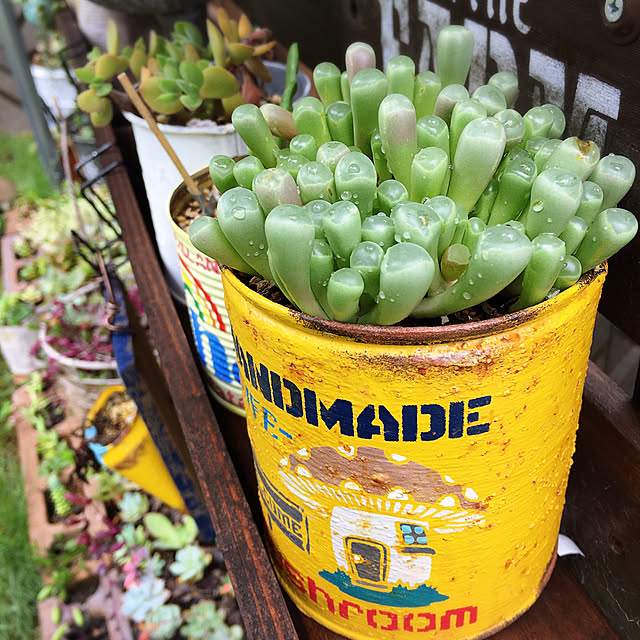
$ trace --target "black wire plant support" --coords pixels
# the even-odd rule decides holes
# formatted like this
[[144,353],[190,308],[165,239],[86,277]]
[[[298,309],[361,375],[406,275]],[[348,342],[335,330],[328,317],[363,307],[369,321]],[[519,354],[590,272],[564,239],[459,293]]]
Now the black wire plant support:
[[[103,224],[110,229],[113,235],[112,239],[99,243],[92,239],[83,237],[77,230],[72,230],[72,238],[75,250],[94,270],[98,274],[103,275],[105,263],[114,270],[128,261],[127,253],[116,259],[112,259],[115,247],[123,244],[122,231],[115,212],[115,207],[102,196],[96,186],[112,171],[123,164],[121,161],[112,161],[107,166],[101,167],[102,158],[115,144],[111,142],[103,145],[94,150],[88,157],[74,166],[75,171],[82,179],[80,190],[82,197],[87,201]],[[97,164],[100,168],[91,178],[87,178],[85,169],[90,164]]]

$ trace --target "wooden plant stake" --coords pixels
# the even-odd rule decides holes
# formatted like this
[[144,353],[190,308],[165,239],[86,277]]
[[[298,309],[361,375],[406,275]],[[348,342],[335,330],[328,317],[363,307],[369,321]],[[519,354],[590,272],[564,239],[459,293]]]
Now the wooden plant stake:
[[124,90],[163,148],[168,155],[184,181],[187,188],[197,201],[204,214],[209,213],[210,207],[206,197],[184,166],[180,160],[164,134],[158,126],[152,114],[136,90],[125,72],[121,72],[117,77]]

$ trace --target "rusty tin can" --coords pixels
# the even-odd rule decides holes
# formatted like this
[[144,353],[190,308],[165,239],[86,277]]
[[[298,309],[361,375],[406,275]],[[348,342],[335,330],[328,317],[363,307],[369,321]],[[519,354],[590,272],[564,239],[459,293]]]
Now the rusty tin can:
[[[189,238],[188,233],[175,221],[194,198],[182,182],[174,192],[169,202],[168,216],[175,239],[191,329],[198,355],[206,372],[208,385],[216,400],[228,409],[240,415],[244,415],[244,403],[228,315],[225,306],[223,288],[218,263],[194,247]],[[207,169],[203,169],[192,176],[202,188],[211,187],[211,180]]]
[[282,586],[305,615],[350,638],[481,638],[501,629],[532,605],[544,587],[553,566],[566,485],[572,458],[593,327],[606,270],[601,269],[584,276],[576,286],[535,307],[493,320],[433,328],[370,327],[319,320],[277,305],[249,289],[228,270],[222,270],[226,302],[234,334],[262,507],[269,535],[269,552]]

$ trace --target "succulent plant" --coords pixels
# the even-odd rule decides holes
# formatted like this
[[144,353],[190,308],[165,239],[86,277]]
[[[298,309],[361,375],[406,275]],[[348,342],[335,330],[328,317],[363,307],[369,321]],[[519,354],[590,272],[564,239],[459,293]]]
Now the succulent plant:
[[36,318],[33,306],[22,299],[22,297],[19,292],[11,292],[11,293],[4,291],[0,297],[0,326],[18,326],[23,324],[27,325],[29,321],[35,321]]
[[152,640],[171,640],[180,627],[182,623],[181,611],[179,606],[175,604],[164,604],[149,613],[144,620],[144,629],[148,636]]
[[517,94],[517,80],[512,73],[498,73],[470,96],[464,85],[471,61],[474,37],[464,26],[443,28],[437,43],[438,74],[428,71],[416,74],[414,63],[404,55],[389,60],[385,73],[375,68],[375,54],[369,45],[354,42],[347,50],[345,74],[331,63],[320,63],[314,72],[320,98],[305,98],[295,106],[289,149],[280,149],[269,132],[282,137],[283,127],[251,105],[239,106],[233,114],[234,125],[250,150],[264,168],[243,181],[232,159],[217,155],[210,167],[211,178],[221,194],[215,216],[195,219],[189,231],[193,245],[221,263],[275,283],[294,306],[308,314],[337,321],[392,325],[408,317],[433,318],[455,313],[494,298],[501,309],[514,311],[532,306],[575,283],[582,274],[606,260],[633,238],[638,229],[635,216],[617,206],[635,179],[635,165],[625,157],[601,155],[596,143],[571,137],[561,141],[566,122],[561,109],[550,104],[533,107],[522,115],[511,108]]
[[125,545],[120,548],[124,551],[121,555],[124,557],[129,550],[135,547],[141,547],[147,545],[148,539],[144,526],[140,525],[136,526],[132,523],[127,523],[121,528],[120,532],[116,538],[116,541]]
[[181,124],[192,118],[218,120],[227,120],[237,105],[246,103],[259,104],[264,96],[262,84],[271,80],[270,73],[261,58],[275,46],[267,29],[254,29],[244,13],[238,21],[230,19],[225,10],[220,8],[217,15],[218,26],[208,19],[207,28],[208,42],[205,43],[197,26],[187,22],[176,22],[170,38],[164,38],[151,31],[147,43],[141,38],[131,47],[120,48],[118,32],[114,22],[109,22],[107,34],[107,51],[103,53],[96,47],[88,56],[89,62],[75,72],[78,79],[90,86],[78,96],[78,108],[89,113],[91,121],[95,126],[109,124],[114,109],[108,97],[112,95],[114,78],[123,71],[131,73],[139,83],[139,90],[146,103],[157,115],[159,121],[173,120]]
[[183,516],[183,524],[173,524],[165,515],[155,512],[145,514],[143,521],[148,532],[156,539],[153,544],[154,547],[161,549],[180,549],[194,542],[198,534],[198,529],[194,519],[188,515]]
[[55,475],[53,474],[48,477],[47,486],[56,515],[61,518],[66,518],[71,512],[73,505],[65,496],[67,491],[60,479]]
[[186,621],[181,630],[181,634],[189,640],[241,640],[244,636],[242,628],[238,625],[227,626],[225,612],[218,609],[213,601],[203,600],[191,607],[185,614]]
[[125,522],[130,523],[134,523],[140,519],[149,509],[149,501],[146,495],[139,492],[126,492],[117,504],[121,519]]
[[151,613],[162,605],[168,599],[170,594],[169,590],[165,588],[165,584],[163,580],[150,576],[145,576],[141,580],[134,584],[123,594],[121,610],[121,613],[129,617],[137,623],[143,622]]
[[180,582],[193,583],[203,578],[204,570],[212,561],[212,555],[197,545],[188,545],[176,551],[175,561],[169,566],[169,570],[173,575],[177,576]]

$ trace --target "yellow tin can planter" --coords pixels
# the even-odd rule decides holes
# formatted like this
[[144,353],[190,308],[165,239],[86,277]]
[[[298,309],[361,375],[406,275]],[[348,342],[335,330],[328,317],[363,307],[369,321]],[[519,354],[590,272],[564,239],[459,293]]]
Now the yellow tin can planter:
[[[107,446],[101,457],[101,462],[107,467],[119,473],[173,508],[186,512],[186,507],[182,497],[173,480],[141,416],[137,412],[129,428],[113,443]],[[88,425],[92,423],[97,413],[104,408],[108,400],[113,394],[125,391],[125,387],[121,385],[113,385],[104,389],[89,412],[87,418]]]
[[[224,301],[224,295],[219,267],[216,261],[197,250],[190,241],[187,233],[175,221],[176,216],[183,211],[193,198],[183,182],[172,195],[169,205],[169,219],[175,238],[191,328],[196,348],[207,375],[209,386],[217,401],[230,410],[244,417],[244,402],[229,320]],[[197,182],[204,188],[212,186],[207,169],[205,169],[193,175]]]
[[371,327],[319,320],[272,303],[248,288],[227,269],[222,274],[240,369],[263,512],[269,535],[270,554],[281,583],[301,611],[348,638],[482,638],[501,629],[531,606],[541,592],[552,570],[597,306],[605,276],[604,268],[587,274],[577,285],[540,305],[496,319],[462,325],[431,328]]

